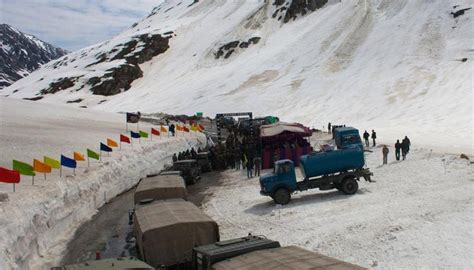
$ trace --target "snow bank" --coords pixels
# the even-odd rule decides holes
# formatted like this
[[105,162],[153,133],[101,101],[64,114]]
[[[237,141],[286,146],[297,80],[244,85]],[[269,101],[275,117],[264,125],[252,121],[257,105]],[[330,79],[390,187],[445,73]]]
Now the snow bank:
[[390,148],[388,165],[382,167],[382,150],[377,148],[367,156],[368,167],[374,172],[373,183],[369,183],[362,180],[359,184],[359,191],[354,196],[347,196],[335,191],[321,191],[313,190],[299,193],[293,196],[289,204],[280,208],[276,207],[270,197],[260,196],[258,178],[247,179],[244,171],[227,171],[223,173],[224,185],[210,191],[214,196],[204,204],[205,211],[220,224],[221,238],[225,239],[242,236],[248,233],[264,235],[271,239],[279,240],[283,245],[296,245],[363,266],[376,269],[474,269],[474,251],[472,247],[474,240],[474,187],[472,165],[467,161],[456,156],[435,154],[426,149],[415,149],[411,150],[406,161],[394,162],[394,149]]
[[[8,200],[0,202],[0,269],[45,269],[59,262],[68,241],[81,224],[92,217],[106,201],[131,188],[146,174],[155,173],[162,169],[164,164],[171,163],[171,156],[174,152],[202,145],[206,139],[200,134],[194,134],[186,137],[143,140],[141,144],[135,141],[133,147],[124,144],[122,151],[115,151],[110,156],[104,156],[102,162],[91,161],[91,167],[87,168],[87,162],[80,162],[74,176],[71,169],[63,168],[63,178],[59,178],[59,172],[55,171],[44,180],[41,174],[37,175],[34,186],[31,185],[31,177],[22,176],[22,181],[17,187],[17,191],[13,193],[11,184],[0,184],[0,192],[8,195]],[[57,156],[61,153],[67,154],[73,151],[85,151],[85,146],[96,150],[100,140],[117,137],[120,132],[124,132],[124,116],[28,102],[0,99],[1,116],[0,143],[0,165],[11,169],[11,159],[15,158],[29,162],[33,157],[41,159],[43,155]],[[144,130],[150,126],[142,125]],[[63,152],[66,147],[69,152]]]

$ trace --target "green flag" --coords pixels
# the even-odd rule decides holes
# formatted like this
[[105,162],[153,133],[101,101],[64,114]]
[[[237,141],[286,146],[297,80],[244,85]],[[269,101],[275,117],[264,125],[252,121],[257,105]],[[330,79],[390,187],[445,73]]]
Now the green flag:
[[36,175],[34,171],[33,170],[33,166],[30,165],[26,163],[15,160],[13,160],[13,170],[18,171],[20,174],[25,175],[34,176]]
[[52,168],[59,169],[60,169],[61,165],[59,161],[54,159],[47,156],[44,156],[44,163],[52,167]]
[[140,137],[144,138],[148,138],[148,133],[143,131],[139,131]]
[[87,156],[90,158],[98,160],[100,159],[100,155],[92,150],[88,149],[87,150]]

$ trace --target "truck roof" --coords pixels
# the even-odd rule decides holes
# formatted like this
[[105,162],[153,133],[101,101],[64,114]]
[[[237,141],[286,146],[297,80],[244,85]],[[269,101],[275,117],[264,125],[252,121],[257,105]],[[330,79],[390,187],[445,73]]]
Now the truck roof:
[[358,132],[358,129],[357,129],[353,127],[339,127],[334,129],[335,132],[343,133],[350,132]]
[[289,159],[281,159],[283,160],[279,160],[274,163],[278,165],[279,164],[289,163],[293,163],[293,161]]
[[51,269],[72,270],[102,270],[125,269],[148,269],[152,270],[154,268],[147,264],[133,257],[125,257],[121,258],[113,258],[84,262],[72,265],[66,265],[62,267],[57,267],[59,268],[54,267]]

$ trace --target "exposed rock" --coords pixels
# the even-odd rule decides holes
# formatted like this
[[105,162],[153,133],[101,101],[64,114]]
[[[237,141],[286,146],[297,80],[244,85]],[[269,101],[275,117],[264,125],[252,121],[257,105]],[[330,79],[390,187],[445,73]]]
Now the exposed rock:
[[464,15],[465,11],[469,10],[472,8],[470,7],[468,8],[460,9],[460,10],[453,12],[451,12],[451,15],[453,15],[453,18],[456,18],[462,15]]
[[67,51],[53,46],[40,40],[33,36],[23,33],[7,24],[0,24],[0,89],[8,86],[27,75],[41,66],[41,65],[58,58],[68,53]]
[[83,99],[81,98],[77,98],[79,99],[71,100],[67,101],[66,103],[79,103],[83,101]]
[[23,98],[23,100],[35,101],[40,100],[44,97],[43,96],[39,96],[37,97],[27,98]]
[[298,14],[303,16],[320,8],[324,6],[329,0],[286,0],[288,1],[282,0],[274,0],[273,5],[277,7],[277,8],[272,15],[272,19],[278,17],[278,20],[282,20],[280,19],[283,18],[283,22],[286,23],[297,18]]
[[234,51],[234,49],[232,49],[226,53],[224,57],[225,59],[229,58]]
[[218,59],[223,56],[224,56],[224,60],[228,58],[235,52],[240,48],[240,49],[244,49],[249,47],[249,46],[253,44],[257,44],[261,38],[259,37],[253,37],[246,41],[237,41],[239,40],[229,42],[219,47],[216,53],[215,54],[215,58]]
[[78,77],[74,77],[70,78],[60,78],[58,81],[50,83],[49,88],[41,90],[40,93],[44,95],[45,94],[53,94],[61,90],[67,89],[68,88],[74,86],[75,82],[76,80],[77,82]]
[[259,37],[253,37],[251,38],[250,38],[248,42],[250,43],[257,44],[261,38]]
[[140,68],[136,65],[125,64],[115,68],[111,69],[105,74],[100,83],[95,84],[91,89],[92,93],[96,95],[101,95],[108,96],[117,94],[127,90],[130,88],[130,84],[135,80],[143,76],[143,73]]
[[239,45],[240,48],[248,48],[249,44],[249,42],[241,42]]
[[463,159],[469,160],[469,157],[467,155],[463,154],[462,155],[461,153],[460,158]]

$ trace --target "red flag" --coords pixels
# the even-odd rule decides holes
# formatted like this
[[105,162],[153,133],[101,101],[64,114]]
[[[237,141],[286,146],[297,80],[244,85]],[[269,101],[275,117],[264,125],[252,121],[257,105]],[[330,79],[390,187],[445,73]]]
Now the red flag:
[[11,170],[1,167],[0,168],[0,182],[11,183],[19,183],[20,181],[20,175],[18,171]]
[[187,127],[183,127],[183,131],[185,132],[189,132],[190,131]]
[[160,136],[160,131],[156,129],[152,128],[151,129],[151,134],[158,136]]
[[201,124],[198,125],[199,129],[204,130],[204,126]]
[[131,143],[130,138],[127,136],[121,134],[120,137],[120,141],[123,142],[127,143]]

